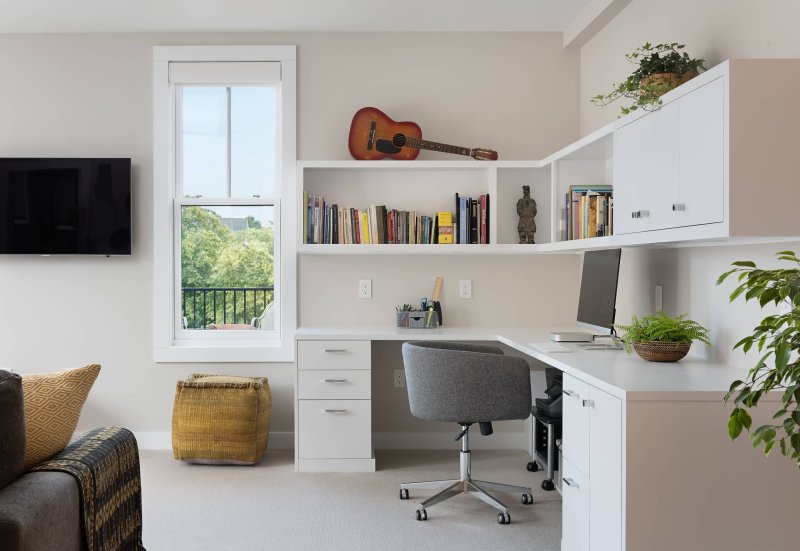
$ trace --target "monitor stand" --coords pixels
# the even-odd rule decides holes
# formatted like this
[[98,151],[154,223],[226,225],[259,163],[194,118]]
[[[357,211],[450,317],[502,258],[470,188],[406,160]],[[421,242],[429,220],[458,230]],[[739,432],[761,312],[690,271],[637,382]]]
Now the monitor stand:
[[591,342],[595,339],[593,333],[579,332],[550,332],[550,340],[558,342]]

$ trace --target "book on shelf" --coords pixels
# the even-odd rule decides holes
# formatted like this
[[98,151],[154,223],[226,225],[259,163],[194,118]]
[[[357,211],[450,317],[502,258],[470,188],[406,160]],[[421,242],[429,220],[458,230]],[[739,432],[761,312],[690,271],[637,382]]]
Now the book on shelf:
[[563,216],[562,240],[568,240],[580,239],[613,235],[613,190],[611,185],[571,185],[564,198],[564,208],[560,211]]

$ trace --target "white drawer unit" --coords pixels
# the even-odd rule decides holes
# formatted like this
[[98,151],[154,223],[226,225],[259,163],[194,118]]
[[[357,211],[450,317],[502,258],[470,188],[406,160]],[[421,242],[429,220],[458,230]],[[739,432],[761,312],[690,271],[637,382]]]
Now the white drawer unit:
[[299,457],[306,459],[363,459],[372,457],[371,428],[371,400],[300,400],[297,412],[299,431]]
[[297,345],[295,420],[295,460],[296,470],[321,472],[342,471],[375,471],[372,444],[371,408],[371,342],[367,340],[298,340]]
[[623,462],[622,457],[622,400],[568,374],[563,375],[563,437],[562,441],[563,463],[562,479],[563,515],[562,526],[563,530],[562,551],[572,550],[617,551],[623,549],[622,496]]
[[354,370],[358,369],[365,370],[370,370],[370,358],[371,350],[370,341],[299,341],[297,353],[297,370]]
[[356,399],[369,400],[371,396],[371,370],[309,370],[298,372],[298,399],[303,400],[322,400],[339,399],[352,400]]

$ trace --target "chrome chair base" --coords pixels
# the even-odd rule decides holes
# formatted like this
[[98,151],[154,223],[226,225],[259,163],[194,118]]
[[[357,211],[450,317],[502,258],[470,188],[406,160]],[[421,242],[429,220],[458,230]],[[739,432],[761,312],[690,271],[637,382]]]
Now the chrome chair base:
[[408,490],[440,490],[439,492],[420,503],[417,509],[417,520],[427,520],[427,508],[451,498],[462,493],[470,494],[490,505],[499,511],[498,521],[503,524],[509,523],[510,519],[508,507],[488,491],[509,492],[514,492],[522,494],[522,504],[532,504],[532,488],[471,479],[471,453],[468,447],[468,426],[462,426],[464,433],[460,455],[460,479],[402,483],[400,487],[400,493],[401,499],[408,499]]

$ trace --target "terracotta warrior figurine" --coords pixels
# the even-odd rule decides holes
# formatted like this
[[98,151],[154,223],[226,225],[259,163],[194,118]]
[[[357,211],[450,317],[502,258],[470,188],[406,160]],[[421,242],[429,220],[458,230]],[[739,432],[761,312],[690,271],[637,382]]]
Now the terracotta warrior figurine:
[[536,231],[536,226],[534,218],[537,213],[537,208],[536,201],[530,197],[530,185],[523,185],[523,197],[518,200],[517,205],[517,212],[519,216],[518,231],[520,244],[531,244],[535,243],[534,239],[534,235]]

